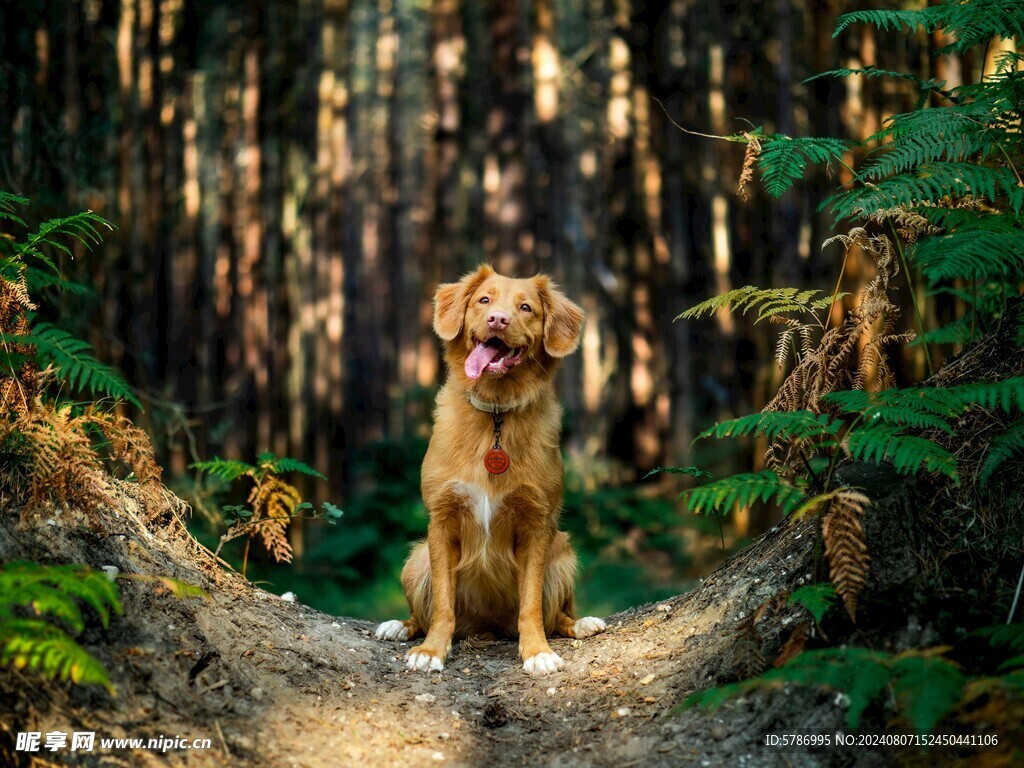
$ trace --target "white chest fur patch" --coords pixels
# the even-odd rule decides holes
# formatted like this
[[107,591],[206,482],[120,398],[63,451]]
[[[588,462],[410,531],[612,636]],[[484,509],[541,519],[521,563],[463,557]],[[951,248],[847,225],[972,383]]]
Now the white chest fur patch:
[[467,499],[477,522],[484,531],[485,536],[489,535],[490,525],[497,506],[497,500],[489,496],[484,488],[470,483],[455,482],[453,486],[454,490]]

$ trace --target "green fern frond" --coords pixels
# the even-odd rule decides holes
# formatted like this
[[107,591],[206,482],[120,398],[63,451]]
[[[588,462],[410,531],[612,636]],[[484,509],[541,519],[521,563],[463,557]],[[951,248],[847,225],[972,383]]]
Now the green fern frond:
[[897,657],[892,664],[893,678],[893,689],[902,712],[919,734],[928,734],[940,720],[954,708],[959,701],[966,680],[964,675],[954,663],[934,653],[918,651],[910,651]]
[[910,342],[910,346],[915,346],[923,344],[951,344],[960,345],[968,343],[976,335],[972,327],[972,316],[968,315],[947,324],[928,330],[924,333],[917,336],[914,340]]
[[862,390],[849,390],[830,393],[822,399],[843,412],[861,414],[863,422],[870,425],[880,424],[917,427],[923,429],[934,428],[951,433],[950,419],[963,413],[965,409],[960,397],[944,388],[923,388],[886,389],[875,393]]
[[921,91],[941,91],[946,82],[933,79],[923,79],[916,75],[909,73],[882,69],[872,66],[867,67],[849,69],[842,68],[819,73],[807,78],[803,82],[808,83],[818,79],[829,78],[847,78],[853,76],[863,76],[868,79],[881,78],[901,79],[915,83]]
[[820,623],[825,614],[833,607],[837,599],[837,594],[834,586],[828,581],[815,584],[810,584],[799,588],[792,592],[787,602],[790,605],[801,605],[814,617],[815,621]]
[[881,147],[869,157],[858,178],[869,182],[915,170],[927,164],[943,161],[952,162],[983,161],[996,150],[996,143],[1001,137],[994,135],[990,123],[992,107],[973,103],[960,106],[922,110],[891,116],[881,131],[868,139],[867,143],[882,143]]
[[37,231],[30,234],[24,242],[16,245],[14,249],[24,257],[33,256],[52,268],[56,272],[57,268],[41,249],[45,246],[51,247],[69,256],[73,256],[71,249],[63,242],[63,238],[70,238],[79,242],[89,249],[102,242],[101,227],[113,231],[113,225],[102,217],[90,211],[85,211],[67,217],[51,219],[42,223]]
[[53,288],[77,297],[96,297],[95,291],[90,286],[69,280],[48,270],[44,270],[33,267],[27,267],[24,272],[28,290],[34,293],[49,288]]
[[912,261],[919,266],[926,279],[932,284],[969,275],[976,280],[986,280],[990,278],[1006,278],[1024,273],[1024,231],[1009,232],[999,231],[969,230],[925,239],[912,246],[908,254]]
[[11,606],[32,607],[39,615],[53,615],[68,622],[75,631],[82,631],[84,624],[75,600],[80,600],[91,607],[99,616],[103,627],[109,626],[111,612],[120,615],[123,611],[116,585],[103,574],[78,565],[43,566],[33,562],[15,561],[5,565],[0,572],[0,616],[9,615]]
[[0,573],[0,664],[28,670],[51,679],[69,680],[76,683],[101,685],[113,694],[113,689],[104,668],[78,645],[64,630],[39,618],[24,618],[15,614],[15,609],[32,609],[38,617],[51,617],[64,622],[76,633],[84,630],[85,622],[76,601],[84,602],[96,612],[104,628],[108,628],[111,613],[121,614],[123,610],[116,585],[103,574],[78,565],[43,566],[33,562],[15,561],[4,565]]
[[873,425],[849,431],[845,439],[845,446],[853,460],[879,463],[890,458],[895,469],[902,474],[915,474],[923,470],[943,474],[959,485],[957,462],[951,453],[941,446],[922,437],[902,434],[898,428],[886,425]]
[[656,467],[645,474],[643,479],[647,479],[655,475],[663,473],[684,475],[700,479],[712,479],[712,474],[696,466],[689,466],[687,467]]
[[1010,426],[1007,430],[996,437],[989,443],[984,460],[978,476],[979,485],[985,486],[991,478],[1007,460],[1014,456],[1024,454],[1024,420],[1018,420]]
[[1020,213],[1024,198],[1024,189],[1018,186],[1015,174],[1008,168],[984,166],[961,162],[935,162],[919,166],[913,173],[901,174],[860,189],[839,191],[820,204],[819,210],[829,208],[837,218],[846,219],[900,206],[915,207],[927,202],[939,202],[948,197],[959,198],[970,196],[990,200],[993,204],[1009,206],[1016,213]]
[[225,459],[216,457],[211,460],[197,462],[190,464],[189,468],[198,470],[214,477],[230,482],[246,475],[253,475],[256,471],[257,467],[242,461]]
[[732,311],[742,310],[744,315],[753,310],[759,312],[755,322],[790,313],[812,313],[821,308],[822,302],[832,303],[832,294],[822,297],[820,290],[801,290],[793,287],[762,289],[748,285],[727,292],[711,298],[681,313],[675,319],[693,319],[708,315],[720,309]]
[[711,437],[719,438],[740,437],[750,435],[765,436],[770,440],[784,439],[789,440],[797,440],[818,439],[827,441],[837,435],[843,426],[842,421],[832,418],[825,414],[816,414],[807,410],[799,410],[790,412],[770,411],[753,414],[721,422],[699,434],[694,441]]
[[281,474],[294,472],[323,479],[327,478],[307,464],[299,460],[287,457],[278,457],[269,451],[261,454],[257,457],[257,463],[258,467],[268,469],[276,474]]
[[797,138],[780,135],[762,137],[761,142],[761,151],[757,162],[762,171],[762,175],[765,188],[772,197],[780,197],[798,181],[802,178],[809,164],[829,164],[834,161],[841,161],[851,142],[830,138],[805,137]]
[[0,220],[5,220],[12,221],[22,226],[27,226],[22,218],[17,215],[18,206],[28,205],[29,199],[0,190]]
[[101,362],[94,356],[91,346],[86,342],[76,338],[64,330],[45,322],[40,322],[33,327],[29,334],[21,335],[4,335],[2,340],[32,345],[36,348],[37,358],[41,365],[53,364],[70,384],[79,389],[115,399],[128,401],[141,409],[141,404],[131,387],[114,368]]
[[768,502],[774,500],[784,514],[788,514],[797,508],[805,496],[801,490],[787,483],[774,473],[768,470],[763,470],[757,473],[733,475],[686,491],[682,494],[687,510],[699,514],[705,514],[727,512],[737,506],[748,507],[757,502]]
[[96,685],[104,687],[113,696],[115,691],[103,666],[64,632],[57,627],[33,619],[0,619],[0,666],[11,666],[38,674],[48,679],[58,679],[84,685]]
[[881,30],[912,30],[920,26],[929,32],[934,30],[941,21],[941,17],[936,7],[919,10],[863,10],[843,14],[837,19],[833,34],[833,39],[837,38],[848,26],[861,24],[873,26]]
[[993,648],[1004,649],[1016,653],[1024,653],[1024,623],[1014,623],[1012,624],[1002,624],[981,628],[971,633],[972,635],[985,638]]

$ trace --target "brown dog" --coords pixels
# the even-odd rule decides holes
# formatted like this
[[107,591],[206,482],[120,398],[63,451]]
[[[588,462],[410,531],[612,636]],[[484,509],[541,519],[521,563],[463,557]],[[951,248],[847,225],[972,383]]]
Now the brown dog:
[[585,314],[544,276],[511,280],[483,265],[457,283],[440,285],[435,295],[434,329],[443,342],[449,375],[437,398],[433,434],[423,463],[421,493],[429,513],[428,539],[415,546],[402,571],[402,585],[411,609],[410,620],[382,622],[375,632],[379,639],[404,640],[426,634],[424,642],[406,653],[409,669],[442,670],[454,635],[467,636],[483,631],[517,635],[525,671],[540,675],[560,669],[564,662],[548,645],[547,634],[582,638],[606,629],[600,618],[574,618],[574,579],[576,560],[566,534],[556,529],[563,496],[560,448],[561,408],[555,397],[551,379],[562,357],[576,350]]

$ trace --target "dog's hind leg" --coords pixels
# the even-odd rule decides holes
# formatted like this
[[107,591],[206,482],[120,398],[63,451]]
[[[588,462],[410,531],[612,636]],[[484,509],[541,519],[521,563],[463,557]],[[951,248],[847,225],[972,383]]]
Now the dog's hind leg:
[[584,638],[606,630],[606,624],[602,619],[594,617],[575,618],[574,587],[576,568],[576,558],[565,532],[560,532],[553,538],[545,578],[544,590],[545,596],[545,629],[550,634],[556,634],[572,638]]
[[421,542],[415,546],[404,566],[401,579],[404,592],[410,607],[411,613],[409,620],[392,620],[383,622],[376,628],[375,635],[378,639],[403,641],[424,635],[430,616],[430,579],[429,556],[426,542]]

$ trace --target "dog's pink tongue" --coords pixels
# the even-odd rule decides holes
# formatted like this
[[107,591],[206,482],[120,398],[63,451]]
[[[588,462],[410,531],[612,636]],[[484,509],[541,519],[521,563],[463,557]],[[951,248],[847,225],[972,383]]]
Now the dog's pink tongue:
[[475,380],[479,378],[484,370],[493,360],[499,353],[499,346],[489,346],[481,341],[466,359],[464,368],[468,377]]

